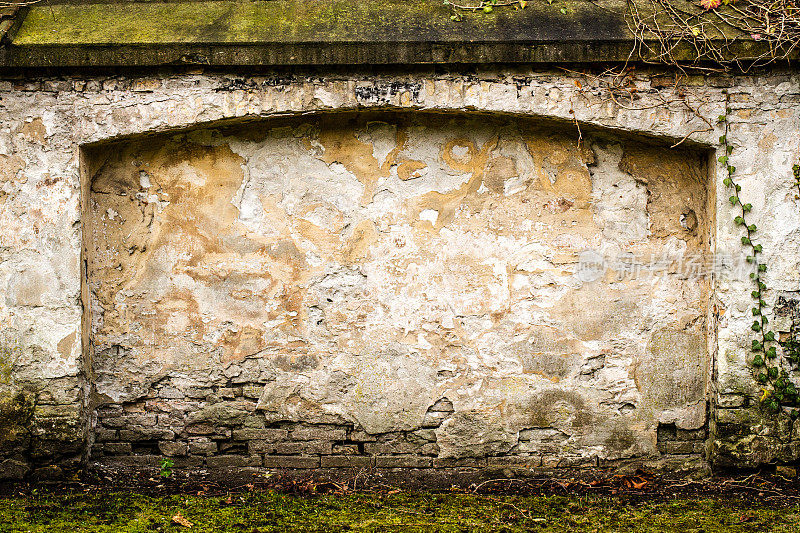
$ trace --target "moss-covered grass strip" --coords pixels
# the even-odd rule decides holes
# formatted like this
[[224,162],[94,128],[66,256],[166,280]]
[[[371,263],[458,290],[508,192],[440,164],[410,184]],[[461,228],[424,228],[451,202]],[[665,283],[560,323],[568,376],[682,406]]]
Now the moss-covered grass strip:
[[181,495],[155,497],[131,493],[77,493],[62,495],[49,494],[0,499],[0,531],[10,533],[33,532],[123,532],[190,531],[171,520],[178,513],[192,523],[191,532],[340,531],[626,531],[683,531],[728,532],[795,531],[800,514],[800,507],[774,508],[770,504],[718,499],[679,499],[630,504],[618,498],[586,496],[486,496],[456,493],[450,494],[413,493],[382,494],[360,493],[341,495],[297,496],[261,491],[212,497]]

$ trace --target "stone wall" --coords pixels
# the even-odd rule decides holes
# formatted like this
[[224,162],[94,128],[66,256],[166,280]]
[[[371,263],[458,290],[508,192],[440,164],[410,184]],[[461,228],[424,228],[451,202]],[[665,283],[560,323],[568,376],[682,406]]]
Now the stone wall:
[[[335,467],[340,466],[417,467],[518,462],[530,466],[604,465],[626,460],[678,469],[685,461],[735,465],[798,459],[798,434],[787,416],[764,415],[752,400],[759,392],[748,367],[749,283],[737,267],[742,252],[716,164],[718,127],[712,126],[730,92],[736,163],[767,257],[771,306],[782,292],[797,290],[800,214],[791,189],[791,164],[797,160],[800,87],[796,73],[736,77],[691,77],[675,88],[673,72],[642,71],[631,79],[633,99],[620,97],[602,78],[511,68],[465,73],[414,72],[381,74],[279,73],[253,77],[211,72],[170,72],[148,77],[67,76],[0,80],[0,310],[3,477],[52,476],[85,460],[146,467],[165,455],[182,457],[183,466]],[[670,262],[654,275],[631,275],[630,265],[616,263],[599,277],[580,274],[582,250],[644,261],[669,251]],[[685,260],[711,254],[725,260],[704,277],[685,271]]]
[[[681,270],[689,257],[709,255],[708,187],[705,155],[590,135],[578,147],[574,131],[542,126],[541,121],[422,114],[335,114],[232,131],[202,130],[170,137],[128,141],[93,151],[87,253],[94,390],[104,451],[115,454],[154,450],[183,456],[198,441],[202,453],[245,454],[248,463],[261,464],[261,455],[356,455],[426,465],[432,460],[518,456],[534,464],[586,463],[654,454],[659,422],[694,431],[705,429],[709,363],[706,348],[707,279]],[[580,256],[588,250],[619,258],[665,261],[664,271],[639,275],[614,262],[595,271],[580,271]]]

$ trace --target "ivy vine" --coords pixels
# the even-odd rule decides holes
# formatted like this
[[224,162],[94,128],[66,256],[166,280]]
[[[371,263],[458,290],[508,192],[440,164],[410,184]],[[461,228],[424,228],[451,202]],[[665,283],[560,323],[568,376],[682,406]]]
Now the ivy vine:
[[[780,343],[784,354],[790,365],[795,368],[800,368],[800,327],[796,324],[792,324],[788,337]],[[798,193],[795,197],[796,200],[800,200],[800,164],[793,165],[793,175]]]
[[783,350],[784,355],[791,365],[795,367],[800,366],[800,329],[797,325],[792,325],[791,330],[787,338],[783,341],[780,344]]
[[793,167],[793,173],[795,181],[795,185],[798,191],[798,195],[794,198],[800,200],[800,164],[795,164]]
[[[764,248],[754,240],[757,230],[756,225],[748,222],[748,217],[752,210],[752,203],[742,203],[740,196],[742,188],[735,178],[736,167],[730,164],[730,157],[735,149],[728,139],[729,131],[730,97],[726,92],[725,113],[718,118],[725,131],[719,140],[724,152],[717,160],[726,167],[727,176],[723,180],[726,187],[731,190],[730,204],[740,212],[734,218],[734,223],[743,229],[741,242],[747,254],[746,261],[754,266],[750,276],[754,286],[751,295],[753,303],[751,310],[753,318],[751,348],[753,355],[751,364],[754,368],[756,380],[764,387],[759,400],[762,406],[776,413],[784,407],[795,408],[790,411],[792,419],[800,416],[800,398],[797,387],[792,381],[788,372],[784,367],[782,359],[786,359],[790,368],[800,363],[800,343],[794,337],[794,330],[788,341],[778,342],[775,332],[768,328],[769,321],[766,315],[767,306],[765,295],[768,287],[763,279],[768,266],[759,260]],[[800,190],[800,165],[795,165],[793,169],[798,190]],[[778,353],[778,344],[782,349],[782,358]]]
[[[463,13],[471,11],[481,11],[485,13],[491,13],[495,8],[500,7],[512,6],[516,10],[524,9],[528,5],[528,0],[479,0],[474,3],[461,3],[455,0],[443,0],[444,5],[452,7],[453,13],[450,18],[454,21],[461,21],[463,18]],[[551,4],[553,0],[547,0],[548,4]],[[566,11],[562,7],[562,13]]]

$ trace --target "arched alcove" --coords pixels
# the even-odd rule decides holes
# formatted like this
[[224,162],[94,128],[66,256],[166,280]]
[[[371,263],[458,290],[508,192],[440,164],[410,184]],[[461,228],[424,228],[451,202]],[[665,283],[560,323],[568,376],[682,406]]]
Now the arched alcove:
[[534,465],[618,459],[655,454],[681,433],[684,447],[696,453],[704,436],[708,380],[707,315],[713,198],[707,183],[706,153],[601,130],[584,129],[580,143],[573,125],[503,115],[376,111],[308,115],[131,138],[86,149],[84,204],[86,323],[95,413],[94,457],[165,454],[183,456],[207,465],[340,466],[368,457],[379,466],[431,466],[450,459],[512,457]]

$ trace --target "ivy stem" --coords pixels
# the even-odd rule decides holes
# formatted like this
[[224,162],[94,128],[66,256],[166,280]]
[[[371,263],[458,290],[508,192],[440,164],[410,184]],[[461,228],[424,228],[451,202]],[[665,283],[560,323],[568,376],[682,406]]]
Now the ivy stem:
[[752,364],[757,370],[763,368],[767,371],[758,373],[757,380],[763,385],[769,385],[772,391],[765,389],[760,399],[761,403],[767,403],[771,408],[778,409],[780,405],[778,400],[769,396],[775,396],[776,385],[780,375],[777,362],[771,363],[778,358],[774,332],[767,330],[768,319],[765,314],[767,307],[764,297],[766,289],[762,276],[766,269],[766,265],[758,261],[763,250],[761,245],[754,242],[757,227],[747,222],[748,215],[752,209],[752,205],[741,201],[739,194],[743,188],[735,181],[735,167],[730,164],[729,157],[735,149],[729,141],[730,125],[730,94],[725,94],[725,113],[718,118],[723,125],[724,133],[719,142],[724,147],[724,154],[717,159],[725,165],[727,176],[723,182],[733,193],[729,199],[732,205],[739,208],[740,214],[733,219],[737,225],[744,226],[745,235],[740,239],[748,252],[747,262],[755,265],[755,270],[750,275],[755,287],[751,294],[755,302],[751,310],[754,318],[751,328],[758,338],[753,339],[751,349],[755,354]]

